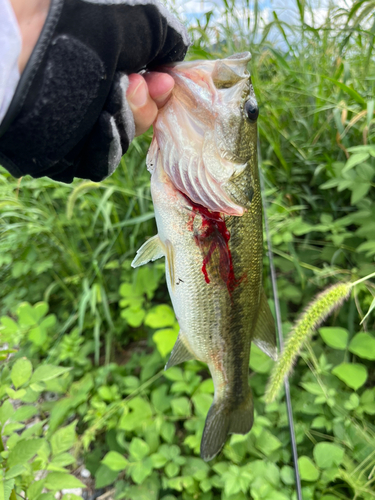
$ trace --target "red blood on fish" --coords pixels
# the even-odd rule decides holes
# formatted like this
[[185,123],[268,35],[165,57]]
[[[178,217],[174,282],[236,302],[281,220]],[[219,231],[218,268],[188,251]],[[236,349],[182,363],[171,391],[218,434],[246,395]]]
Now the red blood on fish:
[[214,251],[218,247],[219,255],[219,269],[220,275],[227,287],[230,295],[242,279],[238,281],[235,277],[231,253],[229,247],[230,233],[226,226],[223,214],[219,212],[214,212],[194,202],[187,196],[183,193],[181,193],[189,202],[193,208],[192,217],[188,224],[188,229],[193,231],[193,223],[196,213],[200,215],[202,219],[201,231],[199,235],[195,235],[195,241],[200,247],[209,244],[209,248],[203,260],[202,267],[202,271],[204,275],[206,283],[210,283],[210,279],[208,275],[207,266],[211,260]]

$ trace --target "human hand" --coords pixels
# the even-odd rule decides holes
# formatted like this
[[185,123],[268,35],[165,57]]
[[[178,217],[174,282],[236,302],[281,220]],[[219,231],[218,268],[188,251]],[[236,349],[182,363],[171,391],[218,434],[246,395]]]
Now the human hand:
[[152,72],[148,72],[143,75],[137,74],[133,74],[129,75],[129,86],[127,90],[127,99],[134,117],[135,127],[135,136],[138,136],[145,132],[152,124],[156,118],[159,109],[168,101],[174,86],[174,81],[172,77],[166,73]]
[[[155,119],[159,108],[167,101],[174,85],[173,78],[163,73],[154,72],[154,68],[183,60],[190,42],[186,29],[158,0],[11,0],[13,5],[24,2],[45,6],[50,3],[48,14],[34,48],[35,36],[30,38],[19,62],[20,69],[24,68],[12,101],[0,125],[0,153],[2,164],[16,177],[28,174],[34,177],[47,176],[57,181],[71,182],[75,176],[99,182],[113,173],[134,137],[146,131]],[[31,30],[34,35],[42,24],[40,14],[36,23]],[[20,24],[23,39],[24,30]],[[146,69],[148,73],[138,74]]]

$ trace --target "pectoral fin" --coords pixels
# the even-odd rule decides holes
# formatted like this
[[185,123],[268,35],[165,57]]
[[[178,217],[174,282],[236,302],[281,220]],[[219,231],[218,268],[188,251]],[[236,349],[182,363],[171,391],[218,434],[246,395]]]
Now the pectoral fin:
[[160,258],[165,255],[165,248],[158,235],[155,236],[146,241],[138,250],[134,259],[131,265],[134,268],[138,267]]
[[268,304],[267,298],[262,288],[258,317],[253,341],[262,351],[270,357],[275,360],[277,359],[277,350],[276,337],[275,322]]
[[170,357],[165,367],[165,370],[180,363],[194,359],[195,359],[194,355],[191,353],[185,345],[182,339],[181,331],[177,339],[173,349]]

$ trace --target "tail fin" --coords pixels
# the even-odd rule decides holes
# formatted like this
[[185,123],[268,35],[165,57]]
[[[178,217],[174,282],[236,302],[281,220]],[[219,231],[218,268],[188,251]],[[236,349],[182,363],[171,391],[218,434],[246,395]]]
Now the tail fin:
[[241,405],[235,408],[226,405],[225,400],[218,401],[214,401],[210,408],[207,416],[201,444],[201,458],[206,462],[211,460],[220,452],[226,441],[228,434],[245,434],[249,432],[253,424],[253,401],[250,389],[248,394]]

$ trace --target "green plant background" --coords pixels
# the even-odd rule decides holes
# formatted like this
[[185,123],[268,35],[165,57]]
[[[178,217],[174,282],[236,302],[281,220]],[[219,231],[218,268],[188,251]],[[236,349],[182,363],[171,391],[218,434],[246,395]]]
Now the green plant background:
[[[3,446],[0,455],[0,499],[18,498],[22,490],[29,500],[52,500],[56,491],[83,486],[77,470],[87,467],[95,481],[95,487],[113,489],[112,498],[136,500],[286,500],[295,498],[294,476],[285,402],[282,394],[275,403],[265,404],[264,394],[272,363],[257,347],[252,349],[250,383],[254,392],[256,417],[252,431],[246,436],[233,435],[217,458],[206,465],[198,456],[205,417],[213,397],[213,385],[205,365],[194,361],[162,372],[179,330],[166,291],[162,261],[133,271],[129,265],[138,247],[156,231],[145,160],[151,132],[135,140],[113,176],[100,184],[77,180],[71,186],[44,179],[13,179],[4,169],[0,169],[0,339],[1,343],[0,426]],[[351,2],[348,8],[331,8],[320,29],[312,28],[309,4],[295,0],[300,22],[291,27],[279,20],[275,12],[266,24],[257,3],[248,3],[253,18],[238,15],[234,2],[223,1],[225,12],[218,22],[209,11],[201,20],[189,23],[194,43],[189,53],[189,59],[223,57],[242,50],[252,51],[251,74],[260,107],[259,128],[262,164],[285,336],[298,316],[318,292],[337,281],[356,280],[374,271],[375,239],[375,129],[374,108],[375,67],[373,49],[375,30],[374,1]],[[375,499],[375,353],[374,284],[369,281],[356,287],[347,303],[328,320],[302,352],[290,380],[304,500]],[[267,260],[265,256],[264,277],[266,292],[273,307]],[[74,493],[63,493],[63,500],[78,499]]]

